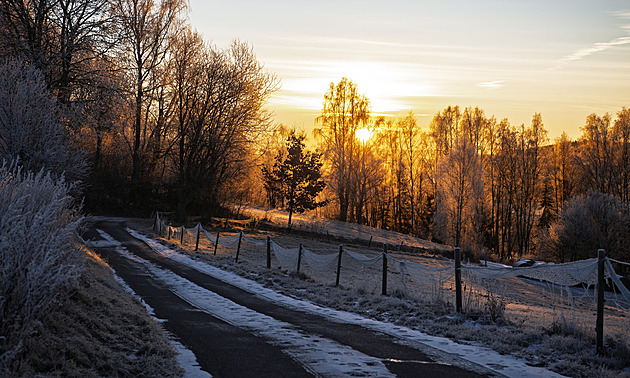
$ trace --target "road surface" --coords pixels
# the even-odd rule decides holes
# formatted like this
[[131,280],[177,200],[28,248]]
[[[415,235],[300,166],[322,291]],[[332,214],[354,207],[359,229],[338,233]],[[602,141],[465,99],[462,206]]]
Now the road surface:
[[[100,230],[114,239],[116,243],[97,243],[95,249],[112,267],[116,272],[155,312],[156,317],[163,319],[165,328],[194,353],[201,369],[216,377],[388,376],[409,377],[474,377],[497,376],[497,373],[431,348],[412,346],[391,336],[353,324],[343,324],[321,315],[282,305],[234,286],[155,252],[144,242],[131,236],[125,229],[124,220],[117,218],[94,218],[83,237],[87,240],[103,240]],[[201,294],[189,298],[173,287],[173,282],[183,282]],[[279,324],[277,332],[271,328]]]

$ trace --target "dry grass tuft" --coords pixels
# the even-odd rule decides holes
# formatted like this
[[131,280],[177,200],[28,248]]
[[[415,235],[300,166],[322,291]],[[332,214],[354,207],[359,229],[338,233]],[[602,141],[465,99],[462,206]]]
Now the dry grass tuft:
[[37,328],[36,333],[27,341],[25,354],[22,358],[16,373],[22,376],[44,375],[51,376],[86,377],[109,376],[152,376],[175,377],[184,374],[175,359],[175,353],[160,325],[147,314],[145,307],[122,288],[115,280],[108,266],[96,255],[88,253],[86,271],[81,277],[77,288],[56,311],[49,313]]

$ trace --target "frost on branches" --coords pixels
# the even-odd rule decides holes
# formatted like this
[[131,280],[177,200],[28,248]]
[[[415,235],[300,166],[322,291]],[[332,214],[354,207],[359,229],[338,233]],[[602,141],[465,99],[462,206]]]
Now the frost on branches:
[[67,179],[74,180],[81,179],[85,172],[86,168],[83,155],[71,146],[66,129],[60,121],[62,117],[55,99],[48,91],[42,73],[31,65],[18,61],[0,62],[0,161],[14,161],[18,159],[21,166],[28,170],[37,171],[43,167],[59,177],[62,173]]
[[42,170],[36,174],[3,164],[0,170],[0,376],[8,375],[27,338],[47,311],[53,307],[63,293],[68,291],[79,275],[82,267],[81,252],[76,239],[76,230],[80,221],[73,199],[67,194],[72,187],[61,178],[54,178]]

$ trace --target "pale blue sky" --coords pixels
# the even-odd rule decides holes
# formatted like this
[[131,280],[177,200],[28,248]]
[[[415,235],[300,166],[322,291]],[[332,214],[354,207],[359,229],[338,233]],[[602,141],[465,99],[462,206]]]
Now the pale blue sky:
[[281,79],[282,88],[272,99],[269,105],[274,111],[278,122],[311,128],[321,108],[323,97],[331,81],[336,82],[345,76],[357,83],[360,91],[371,100],[374,114],[404,115],[410,110],[417,114],[420,125],[427,126],[433,115],[448,105],[478,106],[499,119],[508,117],[513,125],[530,122],[533,113],[540,112],[552,139],[564,130],[573,138],[577,137],[587,115],[591,113],[617,112],[623,106],[630,106],[630,1],[570,1],[566,0],[486,1],[222,1],[190,0],[192,25],[218,47],[226,47],[233,38],[249,42],[260,60]]

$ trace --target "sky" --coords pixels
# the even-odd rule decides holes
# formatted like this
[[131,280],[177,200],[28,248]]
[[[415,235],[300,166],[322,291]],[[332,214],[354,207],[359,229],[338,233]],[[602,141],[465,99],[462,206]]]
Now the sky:
[[190,0],[191,23],[205,38],[219,48],[226,48],[234,38],[249,43],[264,66],[281,80],[281,88],[270,100],[268,107],[274,112],[276,122],[306,130],[312,129],[321,110],[324,96],[332,82],[337,83],[345,76],[357,84],[359,92],[367,96],[371,103],[372,114],[398,116],[414,112],[420,126],[427,127],[434,115],[449,105],[478,106],[489,116],[493,115],[499,120],[507,117],[512,125],[530,124],[533,113],[540,113],[552,140],[565,131],[573,140],[578,137],[587,115],[610,113],[614,116],[623,106],[630,107],[630,0],[519,0],[363,1],[304,1],[300,0],[228,1]]

